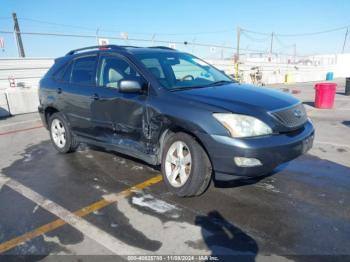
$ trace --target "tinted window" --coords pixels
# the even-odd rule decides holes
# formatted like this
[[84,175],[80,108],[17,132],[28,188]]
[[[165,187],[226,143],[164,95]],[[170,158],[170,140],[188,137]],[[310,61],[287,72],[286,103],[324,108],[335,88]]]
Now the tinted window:
[[56,73],[55,71],[54,78],[54,79],[58,80],[62,80],[66,69],[67,67],[65,64],[64,66],[60,68]]
[[90,85],[94,84],[95,80],[95,70],[97,61],[96,56],[89,56],[80,58],[74,60],[73,67],[71,75],[71,82],[73,83],[85,85]]
[[146,58],[141,60],[142,62],[150,71],[157,79],[163,78],[165,77],[164,74],[163,69],[160,64],[159,60],[155,58]]
[[63,76],[61,79],[62,81],[66,82],[70,82],[72,68],[72,64],[74,63],[70,63],[69,65],[65,67]]
[[113,88],[118,88],[120,80],[134,80],[141,81],[141,78],[137,71],[127,62],[119,57],[113,56],[102,56],[101,58],[99,74],[99,81],[98,79],[99,86],[103,86]]
[[161,85],[165,87],[169,87],[169,84],[166,78],[162,67],[158,59],[159,58],[144,58],[146,59],[141,59],[142,62],[153,75],[160,83]]

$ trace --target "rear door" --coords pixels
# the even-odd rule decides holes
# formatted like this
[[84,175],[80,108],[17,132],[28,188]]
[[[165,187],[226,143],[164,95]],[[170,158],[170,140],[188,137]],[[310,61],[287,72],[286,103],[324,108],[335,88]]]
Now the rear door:
[[143,144],[145,140],[144,128],[147,122],[146,108],[147,94],[134,93],[136,94],[119,92],[119,84],[121,80],[134,80],[138,81],[142,84],[146,82],[131,63],[121,56],[112,54],[101,54],[99,60],[99,67],[97,75],[99,99],[93,101],[91,108],[91,113],[94,123],[94,134],[99,140],[114,144],[120,147],[127,147],[131,150],[144,151]]
[[72,61],[65,72],[63,78],[66,83],[61,93],[64,110],[63,110],[68,118],[72,129],[75,134],[93,139],[93,131],[91,119],[91,105],[95,98],[96,94],[96,82],[97,54],[93,55],[88,55],[80,56],[72,60]]

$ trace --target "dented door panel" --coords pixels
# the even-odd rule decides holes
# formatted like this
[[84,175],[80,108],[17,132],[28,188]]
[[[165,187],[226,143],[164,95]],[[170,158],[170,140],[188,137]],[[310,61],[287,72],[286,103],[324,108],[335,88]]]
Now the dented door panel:
[[91,106],[91,111],[93,120],[93,124],[95,139],[99,142],[111,143],[119,147],[127,147],[133,150],[144,152],[147,152],[147,131],[146,133],[148,120],[147,121],[146,106],[147,96],[140,94],[123,94],[114,89],[100,87],[98,91],[99,99],[94,101]]

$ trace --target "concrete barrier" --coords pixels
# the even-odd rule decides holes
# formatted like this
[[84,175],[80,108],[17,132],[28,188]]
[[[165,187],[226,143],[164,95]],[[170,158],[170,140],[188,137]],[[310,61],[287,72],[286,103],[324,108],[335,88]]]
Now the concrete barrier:
[[30,87],[34,88],[38,87],[38,82],[51,66],[53,63],[53,59],[49,58],[0,58],[0,90],[11,88],[9,78],[14,79],[15,86],[19,83],[23,83],[26,87]]
[[6,94],[4,92],[0,92],[0,118],[9,116],[10,114],[8,106]]
[[39,103],[38,95],[38,91],[35,87],[35,89],[19,89],[15,88],[17,89],[10,89],[6,90],[6,94],[9,108],[9,113],[12,115],[22,114],[26,113],[37,112]]

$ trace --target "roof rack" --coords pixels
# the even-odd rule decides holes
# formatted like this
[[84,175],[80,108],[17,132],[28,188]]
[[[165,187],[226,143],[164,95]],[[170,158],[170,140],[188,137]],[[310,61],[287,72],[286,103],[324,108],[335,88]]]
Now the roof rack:
[[126,45],[122,45],[118,47],[127,48],[142,48],[138,46]]
[[108,49],[125,50],[123,49],[127,46],[110,45],[101,45],[97,46],[93,46],[81,48],[69,51],[66,55],[72,55],[80,51],[88,50],[93,49]]
[[148,48],[164,49],[168,50],[172,50],[176,51],[177,50],[166,46],[152,46]]
[[[104,49],[121,50],[125,50],[125,48],[139,48],[141,47],[133,46],[129,46],[107,45],[101,45],[97,46],[92,46],[76,49],[70,51],[65,55],[72,55],[78,52],[87,50],[96,49],[101,49],[106,50]],[[176,51],[176,49],[164,46],[152,46],[148,48],[150,48],[172,50]]]

